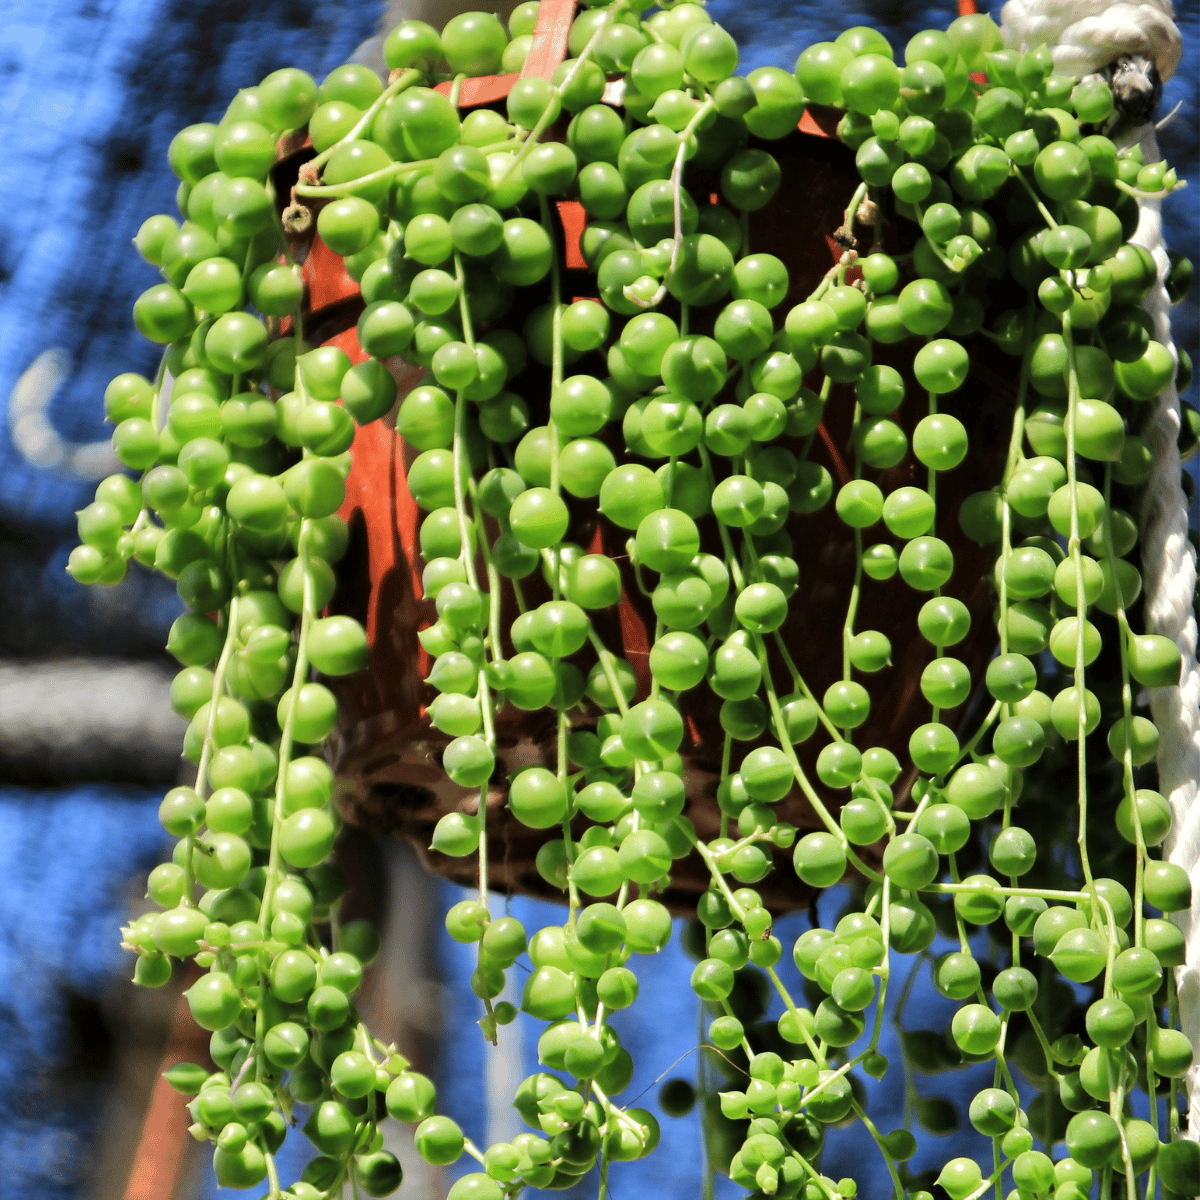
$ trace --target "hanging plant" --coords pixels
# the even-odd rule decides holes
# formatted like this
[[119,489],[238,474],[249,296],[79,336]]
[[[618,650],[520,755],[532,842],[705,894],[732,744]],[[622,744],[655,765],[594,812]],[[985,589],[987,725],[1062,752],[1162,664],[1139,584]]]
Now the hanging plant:
[[[1165,278],[1135,239],[1140,203],[1178,190],[1175,172],[1114,141],[1125,118],[1104,78],[1055,75],[1050,49],[1006,50],[989,18],[971,15],[912,38],[900,67],[883,36],[862,27],[740,78],[736,43],[695,4],[679,2],[645,19],[623,0],[573,13],[549,1],[519,5],[507,27],[486,13],[396,26],[384,44],[390,80],[348,63],[317,82],[289,68],[238,94],[219,123],[188,126],[170,144],[181,216],[150,217],[134,241],[164,277],[134,304],[136,327],[166,350],[156,379],[118,375],[104,395],[124,473],[101,482],[68,567],[81,582],[115,584],[134,560],[174,578],[187,608],[169,634],[195,784],[169,791],[159,813],[177,851],[148,878],[154,912],[122,930],[140,985],[162,986],[179,958],[204,971],[186,995],[217,1065],[171,1068],[221,1183],[299,1199],[394,1191],[402,1174],[379,1129],[388,1118],[414,1123],[417,1150],[432,1165],[478,1160],[449,1197],[484,1200],[570,1185],[599,1161],[601,1196],[614,1165],[654,1151],[655,1117],[620,1101],[633,1065],[606,1017],[638,1000],[637,961],[670,941],[672,911],[695,915],[693,990],[709,1009],[710,1161],[756,1196],[853,1197],[858,1184],[820,1173],[824,1128],[857,1119],[878,1146],[896,1194],[929,1199],[934,1178],[907,1173],[916,1137],[869,1121],[859,1085],[890,1070],[878,1047],[890,977],[908,955],[921,967],[940,921],[960,945],[933,965],[938,991],[961,1002],[946,1040],[906,1036],[904,1069],[994,1060],[995,1080],[971,1101],[969,1121],[995,1145],[987,1166],[956,1157],[933,1175],[952,1200],[1016,1187],[1016,1197],[1198,1194],[1200,1161],[1181,1133],[1177,1088],[1192,1059],[1174,983],[1185,943],[1165,915],[1191,906],[1187,872],[1155,855],[1172,822],[1151,768],[1162,732],[1140,709],[1140,691],[1179,685],[1180,648],[1141,623],[1137,512],[1157,464],[1148,425],[1158,396],[1190,372],[1140,306]],[[482,1036],[494,1043],[517,1010],[499,997],[518,958],[530,961],[520,1007],[541,1022],[540,1071],[513,1098],[531,1132],[479,1148],[437,1106],[434,1085],[359,1022],[352,998],[380,942],[367,923],[337,920],[347,880],[329,860],[340,822],[326,738],[352,813],[362,807],[366,711],[403,713],[391,797],[433,824],[429,862],[479,889],[447,914],[449,936],[477,947]],[[408,512],[399,616],[382,603],[378,563],[363,581],[345,514]],[[488,910],[497,873],[505,887],[565,896],[565,921],[533,932]],[[783,946],[772,921],[850,875],[852,910]],[[776,1026],[741,1020],[736,984],[761,971],[786,1007]],[[320,1156],[283,1190],[272,1156],[300,1116]],[[945,1120],[909,1083],[906,1114],[936,1134]],[[806,984],[794,995],[775,967],[790,952]],[[1186,293],[1191,264],[1173,259],[1166,291]],[[1044,1088],[1023,1108],[1013,1063]],[[1178,452],[1196,450],[1197,414],[1186,411]],[[986,976],[968,934],[989,927]],[[1167,1101],[1131,1116],[1137,1090]],[[393,415],[396,434],[355,431]]]

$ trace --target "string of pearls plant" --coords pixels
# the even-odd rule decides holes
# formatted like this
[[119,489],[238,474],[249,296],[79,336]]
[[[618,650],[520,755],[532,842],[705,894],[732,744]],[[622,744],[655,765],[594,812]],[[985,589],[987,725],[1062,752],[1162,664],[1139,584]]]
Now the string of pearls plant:
[[[106,478],[81,514],[69,570],[80,582],[115,584],[133,560],[177,580],[185,612],[167,643],[183,666],[171,691],[197,781],[167,793],[159,814],[177,849],[147,882],[158,911],[122,930],[139,985],[162,986],[179,958],[205,971],[186,994],[216,1063],[170,1069],[223,1184],[298,1199],[393,1192],[402,1174],[379,1129],[388,1118],[414,1123],[417,1150],[432,1165],[475,1159],[450,1200],[489,1200],[569,1186],[597,1164],[600,1197],[617,1165],[652,1153],[660,1132],[649,1111],[620,1103],[634,1068],[608,1017],[638,1000],[637,963],[672,937],[659,892],[677,859],[697,854],[712,875],[686,936],[698,959],[690,985],[710,1015],[701,1071],[709,1162],[757,1197],[852,1198],[859,1184],[821,1173],[823,1131],[856,1120],[878,1147],[896,1197],[1035,1198],[1194,1196],[1200,1191],[1197,1145],[1181,1137],[1177,1082],[1192,1060],[1171,977],[1183,943],[1168,914],[1191,904],[1187,875],[1154,855],[1171,817],[1150,773],[1158,732],[1139,708],[1139,690],[1178,683],[1178,650],[1138,630],[1137,494],[1153,466],[1138,427],[1157,393],[1191,373],[1154,339],[1138,301],[1157,279],[1150,256],[1130,244],[1139,199],[1177,191],[1176,173],[1108,140],[1114,97],[1102,81],[1054,75],[1048,50],[1003,51],[991,20],[974,15],[913,37],[899,66],[883,36],[862,27],[740,78],[736,43],[693,2],[654,11],[619,0],[579,11],[554,80],[520,78],[502,111],[457,109],[463,78],[522,68],[539,7],[455,17],[442,32],[405,20],[386,39],[389,83],[350,63],[317,82],[288,68],[239,93],[219,123],[188,126],[170,144],[181,217],[151,216],[134,241],[163,277],[134,304],[137,329],[167,349],[156,379],[120,374],[104,394],[116,452],[131,472]],[[529,957],[521,1008],[541,1022],[539,1071],[513,1097],[530,1132],[480,1148],[437,1105],[434,1084],[361,1024],[352,998],[380,942],[367,924],[337,919],[347,881],[329,859],[339,824],[321,744],[336,724],[336,699],[319,679],[365,669],[368,638],[356,620],[326,612],[348,536],[341,508],[355,428],[393,409],[392,356],[426,368],[431,379],[402,398],[396,428],[416,454],[406,482],[422,511],[423,588],[438,618],[420,633],[447,775],[482,801],[439,822],[434,848],[478,860],[479,895],[449,910],[449,936],[479,946],[473,987],[489,1041],[517,1012],[498,998],[515,963]],[[781,183],[770,143],[794,132],[805,102],[845,109],[838,130],[862,176],[841,232],[847,251],[809,297],[787,307],[788,269],[771,253],[749,253],[749,229]],[[507,780],[510,812],[547,836],[536,867],[566,895],[566,921],[533,932],[488,910],[487,790],[496,766],[495,722],[503,705],[555,714],[556,761]],[[787,525],[796,518],[842,524],[856,559],[842,630],[842,678],[815,696],[780,638],[800,571]],[[937,653],[919,679],[930,712],[901,757],[854,740],[872,704],[863,678],[890,665],[889,638],[857,623],[859,595],[896,575],[927,598],[912,631]],[[972,336],[1000,346],[1018,379],[1004,477],[947,514],[938,508],[939,475],[972,467],[965,424],[938,408],[965,383]],[[622,599],[617,563],[567,542],[570,497],[629,534],[628,551],[656,617],[647,697],[588,616]],[[367,301],[356,331],[367,360],[304,342],[301,275],[287,248],[310,208]],[[905,1031],[906,1124],[877,1129],[862,1081],[890,1070],[879,1048],[887,992],[930,967],[939,992],[960,1002],[949,1032]],[[685,813],[680,695],[696,687],[721,698],[723,836],[704,842]],[[994,548],[998,650],[972,710],[974,679],[952,650],[970,633],[968,608],[949,595],[954,521],[968,539]],[[953,1107],[918,1090],[917,1074],[986,1060],[995,1071],[967,1114],[993,1151],[915,1176],[906,1169],[921,1136],[954,1126]],[[851,908],[784,947],[754,885],[775,870],[827,889],[851,871]],[[552,203],[571,196],[590,217],[582,245],[599,300],[564,294]],[[809,457],[826,405],[853,406],[847,483]],[[306,126],[315,152],[291,198],[273,194],[277,138]],[[273,1161],[289,1122],[301,1122],[321,1155],[285,1188]],[[771,806],[798,787],[823,828],[800,836]],[[925,484],[882,491],[881,473],[912,456]],[[911,376],[873,361],[875,346],[910,346]],[[672,1080],[661,1095],[671,1113],[694,1103],[691,1085]],[[719,198],[688,191],[692,169],[719,173]],[[538,571],[553,598],[530,608],[520,582]],[[897,245],[855,243],[864,213]],[[805,982],[795,995],[775,967],[789,951]],[[1190,286],[1190,263],[1177,261],[1166,284],[1179,299]],[[811,778],[795,748],[812,737],[823,744]],[[623,111],[601,102],[611,76],[624,75]],[[928,949],[940,927],[960,948],[933,961]],[[515,593],[521,616],[502,629],[503,588]],[[763,1020],[768,984],[785,1006],[777,1023]],[[1180,449],[1196,450],[1197,414],[1189,411]],[[528,363],[550,372],[548,389],[531,390]],[[565,141],[541,137],[566,112]],[[911,764],[911,796],[891,791]],[[920,412],[910,440],[896,416]]]

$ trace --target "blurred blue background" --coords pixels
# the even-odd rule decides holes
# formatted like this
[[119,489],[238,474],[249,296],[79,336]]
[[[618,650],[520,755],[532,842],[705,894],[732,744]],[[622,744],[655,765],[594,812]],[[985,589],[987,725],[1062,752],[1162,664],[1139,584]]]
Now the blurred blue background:
[[[123,1043],[111,1025],[130,1000],[116,930],[165,847],[154,811],[176,768],[171,719],[154,723],[170,673],[160,651],[178,606],[171,586],[138,570],[116,589],[88,592],[62,570],[74,539],[74,510],[87,503],[106,460],[102,391],[119,370],[154,371],[156,352],[132,330],[132,300],[156,278],[128,244],[146,215],[174,209],[175,180],[166,165],[166,145],[180,126],[217,118],[235,91],[280,66],[297,64],[320,78],[375,32],[382,5],[310,0],[194,0],[6,0],[0,33],[0,180],[9,199],[0,210],[0,566],[0,669],[9,671],[0,756],[0,1194],[13,1200],[66,1200],[98,1194],[100,1166],[130,1157],[129,1129],[115,1142],[105,1116]],[[434,935],[434,949],[419,945],[421,1001],[434,1015],[412,1033],[442,1085],[442,1105],[482,1144],[489,1136],[480,1099],[495,1081],[461,985],[472,966],[468,952]],[[917,30],[949,21],[951,6],[883,2],[832,6],[807,0],[714,0],[709,9],[743,46],[742,70],[768,64],[791,67],[803,46],[856,24],[873,24],[899,47]],[[686,981],[691,966],[675,942],[663,955],[638,963],[644,994],[659,997],[645,1018],[621,1013],[614,1021],[639,1067],[626,1094],[656,1111],[657,1074],[696,1080],[699,1015]],[[1196,255],[1200,13],[1190,4],[1181,15],[1186,57],[1165,92],[1162,112],[1184,103],[1161,146],[1192,187],[1167,209],[1170,242]],[[663,1145],[647,1163],[613,1170],[609,1191],[618,1200],[655,1190],[665,1200],[693,1200],[703,1191],[698,1109],[685,1119],[662,1119]],[[149,715],[132,716],[127,733],[96,727],[87,710],[104,706],[85,669],[98,660],[137,666]],[[396,873],[394,852],[375,849],[431,931],[461,893],[448,885],[417,884],[411,865]],[[862,1132],[833,1131],[823,1167],[830,1174],[861,1173]],[[870,1090],[870,1110],[885,1130],[898,1124],[904,1095],[897,1077]],[[536,1032],[523,1021],[501,1032],[520,1076],[534,1069]],[[923,979],[909,1002],[926,1028],[942,1027],[951,1009]],[[1198,357],[1195,295],[1175,313],[1178,343]],[[980,1086],[978,1070],[938,1078],[936,1091],[961,1098]],[[545,905],[514,899],[510,909],[532,929],[561,916]],[[199,1167],[186,1195],[211,1195],[215,1186]],[[401,979],[381,991],[401,1006],[415,994]],[[290,1140],[281,1173],[291,1177],[304,1152]],[[808,923],[798,915],[779,929],[786,946]],[[513,1136],[506,1114],[491,1112],[492,1136]],[[833,893],[821,900],[826,924],[844,901]],[[947,1157],[941,1138],[915,1170]],[[49,668],[78,663],[74,684]],[[973,1137],[960,1139],[965,1154],[982,1150]],[[145,754],[121,753],[121,742],[137,742]],[[419,1196],[421,1184],[409,1182],[399,1195]],[[787,980],[800,985],[786,955]],[[891,1031],[882,1049],[896,1056]]]

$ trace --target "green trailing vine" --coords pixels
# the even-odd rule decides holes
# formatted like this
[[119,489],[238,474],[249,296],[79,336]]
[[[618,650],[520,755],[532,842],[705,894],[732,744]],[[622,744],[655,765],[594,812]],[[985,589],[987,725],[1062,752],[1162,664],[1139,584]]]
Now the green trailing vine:
[[[687,934],[698,959],[690,984],[708,1015],[702,1071],[708,1161],[756,1196],[854,1197],[858,1183],[821,1174],[824,1129],[857,1120],[880,1150],[895,1197],[1039,1197],[1196,1195],[1196,1144],[1181,1140],[1176,1088],[1192,1057],[1172,988],[1184,943],[1164,914],[1191,904],[1186,874],[1155,856],[1171,817],[1149,774],[1159,735],[1138,708],[1139,688],[1177,685],[1180,655],[1167,639],[1138,633],[1135,505],[1153,464],[1138,429],[1178,366],[1138,307],[1158,274],[1130,241],[1140,199],[1177,190],[1175,174],[1094,132],[1113,111],[1106,85],[1054,75],[1049,51],[1007,52],[985,16],[916,35],[899,65],[881,35],[859,27],[803,52],[794,73],[768,66],[739,77],[737,45],[693,3],[651,14],[617,0],[575,16],[567,63],[513,84],[505,109],[458,110],[464,78],[522,68],[539,10],[456,16],[443,32],[406,20],[385,40],[390,82],[349,63],[321,82],[288,68],[239,93],[218,125],[190,125],[170,145],[182,217],[151,216],[135,244],[164,277],[134,304],[136,327],[167,350],[156,379],[118,375],[104,395],[124,473],[101,482],[68,567],[80,582],[115,584],[134,561],[174,578],[186,607],[167,644],[182,666],[171,691],[197,781],[169,791],[159,813],[177,851],[148,878],[155,911],[122,930],[140,985],[162,986],[182,958],[205,971],[186,995],[217,1069],[184,1063],[168,1071],[225,1186],[268,1184],[271,1198],[389,1194],[402,1176],[379,1127],[388,1118],[414,1123],[417,1150],[432,1165],[475,1159],[451,1200],[488,1200],[568,1186],[598,1163],[601,1196],[616,1165],[652,1153],[660,1131],[648,1110],[620,1102],[634,1068],[608,1018],[638,1001],[637,957],[663,949],[673,928],[661,894],[676,861],[696,855],[711,877]],[[516,960],[529,961],[520,1008],[541,1022],[540,1063],[513,1100],[531,1131],[481,1150],[437,1107],[434,1084],[361,1024],[352,999],[380,942],[366,922],[338,920],[347,881],[329,859],[340,822],[320,745],[338,720],[332,678],[369,665],[364,628],[327,610],[349,534],[340,516],[356,427],[392,411],[398,389],[383,360],[400,357],[430,375],[400,400],[396,430],[416,453],[406,480],[420,510],[431,720],[464,803],[437,824],[433,849],[478,860],[478,895],[449,910],[448,935],[479,950],[471,981],[491,1043],[517,1014],[500,996]],[[861,175],[836,235],[844,251],[808,297],[796,300],[786,264],[750,241],[783,176],[769,144],[793,133],[806,103],[844,109],[837,132]],[[535,867],[565,895],[566,922],[534,931],[489,911],[489,791],[497,788],[497,722],[506,708],[555,711],[553,760],[502,780],[511,817],[546,834]],[[837,677],[818,697],[783,637],[802,570],[793,536],[809,521],[837,521],[854,553]],[[891,669],[892,640],[861,625],[861,598],[895,577],[927,598],[906,637],[931,648],[918,685],[929,716],[903,748],[861,745],[875,674]],[[961,390],[982,342],[1009,356],[1018,380],[1002,477],[947,514],[938,475],[972,468]],[[892,1070],[879,1048],[896,956],[914,956],[892,1015],[898,1025],[918,970],[960,1005],[947,1038],[903,1030],[906,1125],[883,1132],[868,1117],[861,1081]],[[316,216],[316,230],[362,287],[361,361],[303,340],[303,280],[289,248]],[[919,1128],[938,1134],[956,1118],[916,1077],[963,1061],[995,1063],[967,1116],[993,1153],[911,1175]],[[686,784],[684,694],[699,687],[721,700],[720,837],[698,836]],[[951,592],[957,535],[994,550],[998,646],[980,687],[954,649],[981,631]],[[816,890],[853,878],[851,908],[784,947],[756,885],[776,870]],[[649,693],[591,622],[633,586],[654,611]],[[574,198],[589,215],[581,246],[598,298],[567,300],[554,201]],[[630,572],[569,540],[573,512],[588,505],[626,538]],[[850,405],[847,481],[837,485],[813,448],[828,406]],[[313,151],[286,206],[271,181],[280,134],[307,128]],[[273,1164],[288,1123],[300,1121],[321,1155],[285,1188]],[[743,983],[757,973],[784,1003],[777,1024],[755,1021]],[[788,795],[803,795],[817,827],[805,833],[776,816]],[[662,1093],[667,1111],[687,1110],[693,1090],[673,1080]],[[775,969],[789,950],[805,984],[795,995]],[[716,173],[719,197],[690,193],[690,171]],[[886,472],[911,460],[922,483],[891,487]],[[904,372],[876,358],[891,343],[911,351]],[[610,77],[625,77],[621,109],[602,102]],[[1136,1090],[1152,1096],[1149,1122],[1131,1115]],[[932,959],[939,926],[959,948]],[[1042,1089],[1025,1108],[1016,1072]],[[506,629],[500,600],[508,591],[519,613]],[[1167,284],[1187,291],[1184,261]],[[542,137],[563,115],[564,141]]]

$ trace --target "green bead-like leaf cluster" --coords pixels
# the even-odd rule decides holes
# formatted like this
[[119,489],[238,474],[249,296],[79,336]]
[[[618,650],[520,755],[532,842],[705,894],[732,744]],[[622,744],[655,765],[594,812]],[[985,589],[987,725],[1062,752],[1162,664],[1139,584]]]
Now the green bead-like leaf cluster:
[[[181,217],[151,216],[134,242],[163,277],[134,304],[136,328],[167,350],[157,379],[120,374],[104,394],[118,458],[142,479],[112,475],[82,512],[69,570],[80,582],[118,583],[131,559],[175,578],[186,606],[167,644],[182,666],[171,691],[198,779],[164,797],[160,820],[179,845],[147,882],[159,908],[123,930],[141,984],[164,984],[175,956],[207,969],[187,995],[218,1069],[171,1068],[222,1183],[299,1199],[394,1191],[402,1175],[379,1126],[387,1116],[414,1123],[416,1151],[439,1168],[470,1154],[481,1169],[455,1181],[450,1200],[500,1200],[650,1154],[660,1135],[651,1113],[616,1103],[634,1068],[607,1016],[638,1001],[637,957],[663,950],[673,927],[661,895],[685,858],[712,879],[686,932],[692,989],[711,1017],[699,1090],[675,1078],[660,1096],[670,1116],[704,1102],[710,1161],[757,1197],[853,1198],[859,1185],[820,1172],[825,1128],[862,1119],[901,1194],[938,1185],[955,1200],[1013,1184],[1016,1196],[1081,1197],[1154,1168],[1176,1195],[1192,1187],[1172,1091],[1191,1061],[1169,969],[1183,962],[1182,938],[1163,917],[1191,905],[1186,874],[1155,855],[1172,817],[1150,771],[1160,734],[1138,706],[1141,689],[1176,686],[1181,655],[1140,616],[1136,513],[1153,464],[1143,433],[1157,395],[1187,370],[1158,339],[1140,301],[1162,280],[1134,235],[1139,200],[1175,191],[1176,174],[1105,137],[1114,99],[1104,82],[1056,75],[1048,48],[1010,52],[982,15],[914,35],[902,55],[863,26],[804,50],[793,72],[765,66],[739,77],[737,43],[694,3],[641,14],[617,0],[579,10],[553,79],[518,78],[502,112],[460,107],[465,76],[520,72],[533,45],[539,5],[454,17],[443,30],[405,20],[384,41],[390,80],[348,63],[322,81],[288,68],[239,93],[220,123],[189,126],[170,143]],[[520,1083],[513,1104],[531,1131],[480,1150],[436,1107],[435,1085],[361,1025],[352,999],[380,940],[366,924],[335,919],[346,881],[328,859],[339,824],[321,744],[338,722],[331,678],[364,670],[371,654],[359,622],[327,611],[348,539],[342,508],[356,428],[394,410],[419,523],[431,735],[464,802],[437,822],[432,851],[478,861],[480,893],[448,911],[448,935],[479,950],[471,982],[490,1042],[518,1011],[500,996],[517,969],[543,1070]],[[844,252],[807,295],[779,255],[751,248],[785,177],[772,143],[793,135],[806,103],[844,108],[837,132],[861,178],[832,237]],[[907,1126],[884,1133],[868,1122],[862,1076],[883,1077],[882,1016],[896,955],[913,955],[957,1008],[947,1031],[903,1030]],[[567,920],[533,932],[488,910],[488,848],[497,791],[507,819],[546,833],[534,866],[567,900]],[[837,672],[813,690],[789,649],[806,621],[800,598],[825,565],[805,555],[805,534],[833,525],[852,564]],[[313,226],[361,288],[360,360],[303,340],[304,285],[288,239]],[[916,1076],[986,1059],[996,1071],[966,1115],[994,1152],[914,1175],[912,1121],[934,1136],[959,1124],[951,1102],[919,1089]],[[781,878],[824,890],[851,873],[853,903],[829,928],[809,928],[791,946],[804,989],[798,1004],[776,970],[788,949],[772,931]],[[282,1193],[272,1163],[295,1102],[312,1106],[304,1128],[320,1156]],[[716,715],[719,831],[691,786],[704,706]],[[881,690],[903,668],[923,719],[906,744],[887,744]],[[306,128],[314,150],[286,207],[271,178],[279,135]],[[548,758],[513,767],[499,725],[545,709]],[[555,204],[581,204],[587,287],[566,281]],[[636,593],[652,634],[644,662],[603,640]],[[979,389],[1006,372],[1017,379],[1007,432],[978,419]],[[922,597],[914,627],[865,628],[859,615],[907,589]],[[1120,1102],[1137,1088],[1170,1097],[1168,1128],[1129,1117]],[[979,687],[969,664],[994,635],[979,600],[992,587],[998,648]],[[963,579],[961,536],[995,552],[990,574]],[[995,437],[1009,446],[996,486],[970,491]],[[400,400],[388,360],[427,372]],[[1190,268],[1177,262],[1165,284],[1174,300],[1186,295]],[[784,1000],[783,1016],[764,1022],[768,985]],[[1014,1070],[1041,1089],[1025,1107]],[[939,930],[958,948],[930,956]]]

